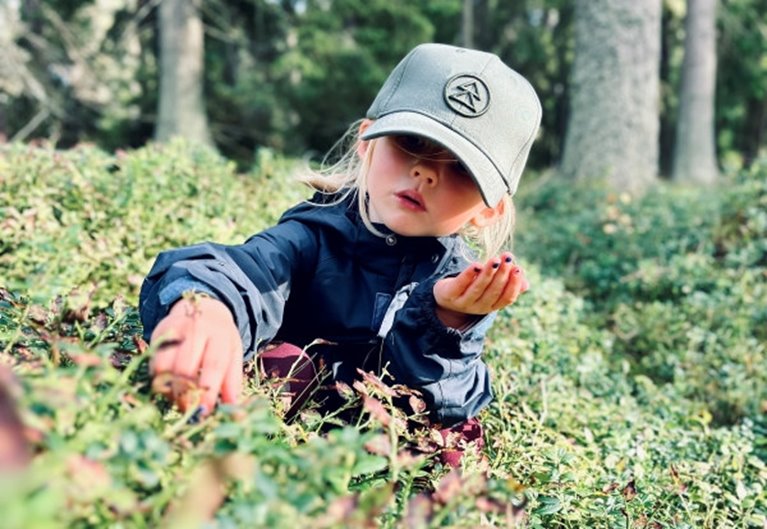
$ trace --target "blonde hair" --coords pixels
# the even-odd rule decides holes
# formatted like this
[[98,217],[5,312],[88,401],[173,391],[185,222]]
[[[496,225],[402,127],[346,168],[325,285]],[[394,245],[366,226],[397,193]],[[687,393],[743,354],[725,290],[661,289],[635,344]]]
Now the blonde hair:
[[[360,157],[357,152],[357,147],[360,141],[360,126],[363,120],[358,120],[352,124],[321,160],[319,168],[313,170],[310,166],[298,179],[316,191],[325,195],[334,196],[333,200],[316,205],[321,206],[335,205],[346,199],[350,194],[355,193],[360,216],[367,229],[379,237],[387,236],[375,227],[370,219],[366,201],[368,172],[371,158],[376,146],[376,140],[372,140],[364,157]],[[506,195],[502,198],[503,205],[501,214],[490,224],[481,228],[469,223],[458,232],[469,246],[478,252],[481,257],[487,258],[498,254],[511,246],[515,220],[515,209],[511,196]]]

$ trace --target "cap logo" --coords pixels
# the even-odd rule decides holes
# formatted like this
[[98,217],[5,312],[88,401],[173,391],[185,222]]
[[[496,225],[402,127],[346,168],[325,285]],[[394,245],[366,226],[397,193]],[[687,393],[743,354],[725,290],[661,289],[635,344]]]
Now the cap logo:
[[447,104],[452,110],[461,115],[467,117],[477,117],[485,113],[488,109],[490,98],[490,93],[488,88],[484,81],[473,75],[467,74],[461,74],[451,78],[445,85],[444,93],[444,97]]

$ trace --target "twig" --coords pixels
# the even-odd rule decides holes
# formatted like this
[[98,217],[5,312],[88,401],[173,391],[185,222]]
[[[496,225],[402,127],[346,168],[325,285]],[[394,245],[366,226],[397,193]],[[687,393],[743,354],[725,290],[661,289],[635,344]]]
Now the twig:
[[50,112],[47,108],[43,108],[21,129],[15,133],[10,142],[22,142],[40,125],[50,116]]

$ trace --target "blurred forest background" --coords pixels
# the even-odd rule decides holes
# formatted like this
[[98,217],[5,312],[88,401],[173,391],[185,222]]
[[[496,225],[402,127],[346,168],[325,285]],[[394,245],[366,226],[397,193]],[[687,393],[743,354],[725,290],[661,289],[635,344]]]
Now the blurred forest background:
[[180,135],[215,145],[226,156],[248,167],[262,148],[290,155],[316,157],[326,151],[352,121],[362,116],[389,71],[414,45],[427,41],[464,45],[494,52],[532,81],[544,106],[542,132],[531,155],[533,168],[560,166],[566,174],[614,176],[619,188],[643,188],[657,176],[713,182],[718,164],[748,166],[764,146],[767,105],[767,0],[668,0],[630,2],[547,0],[438,0],[415,2],[396,0],[3,0],[0,4],[0,139],[25,141],[46,138],[62,149],[88,141],[108,150],[142,146],[150,140]]

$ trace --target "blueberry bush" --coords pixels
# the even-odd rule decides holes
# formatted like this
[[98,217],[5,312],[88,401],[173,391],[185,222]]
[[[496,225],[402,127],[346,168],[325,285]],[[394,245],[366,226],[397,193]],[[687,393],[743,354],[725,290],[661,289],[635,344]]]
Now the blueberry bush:
[[[417,395],[369,376],[345,390],[352,420],[320,414],[311,403],[289,421],[275,383],[251,377],[240,404],[221,407],[207,419],[173,409],[151,389],[146,360],[153,352],[143,340],[135,306],[141,281],[159,250],[206,240],[236,243],[274,222],[285,208],[308,195],[290,176],[299,166],[268,151],[260,151],[255,168],[244,174],[212,151],[175,143],[108,154],[88,145],[61,152],[42,146],[0,146],[0,507],[3,528],[84,527],[329,527],[712,528],[767,528],[767,159],[726,177],[718,189],[683,189],[664,184],[642,198],[614,194],[599,187],[567,186],[545,175],[530,177],[516,199],[519,219],[515,249],[533,287],[497,318],[484,353],[493,373],[496,400],[482,415],[486,445],[483,455],[469,452],[459,469],[444,468],[436,456],[449,445],[422,423]],[[392,403],[406,396],[414,404],[409,412]]]

